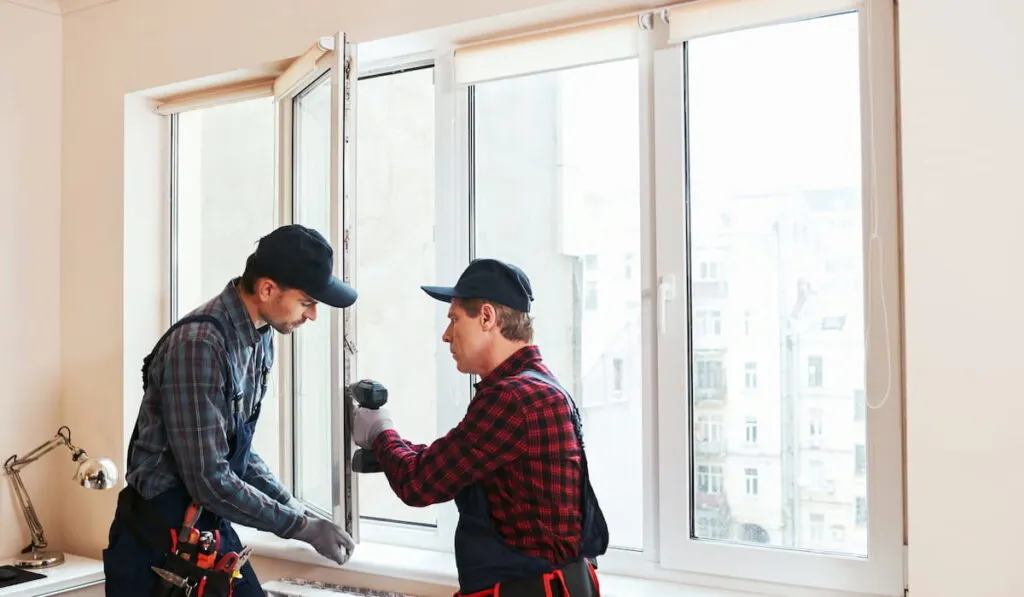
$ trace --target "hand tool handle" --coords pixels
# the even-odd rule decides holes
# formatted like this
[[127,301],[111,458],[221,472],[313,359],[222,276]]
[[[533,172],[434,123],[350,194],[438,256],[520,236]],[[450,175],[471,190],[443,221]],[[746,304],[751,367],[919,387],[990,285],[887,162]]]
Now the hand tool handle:
[[222,556],[215,566],[215,570],[228,572],[232,572],[235,568],[239,558],[238,554],[234,552],[228,552]]
[[353,455],[352,460],[352,471],[358,473],[376,473],[383,472],[375,453],[371,450],[358,449]]

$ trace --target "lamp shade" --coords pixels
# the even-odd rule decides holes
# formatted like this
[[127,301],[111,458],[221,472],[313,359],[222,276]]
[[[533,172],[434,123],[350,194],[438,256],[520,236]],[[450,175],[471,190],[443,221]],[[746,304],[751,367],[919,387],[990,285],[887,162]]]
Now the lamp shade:
[[101,457],[97,458],[88,457],[79,462],[74,478],[82,487],[93,489],[108,489],[114,486],[118,481],[118,475],[117,468],[110,459]]

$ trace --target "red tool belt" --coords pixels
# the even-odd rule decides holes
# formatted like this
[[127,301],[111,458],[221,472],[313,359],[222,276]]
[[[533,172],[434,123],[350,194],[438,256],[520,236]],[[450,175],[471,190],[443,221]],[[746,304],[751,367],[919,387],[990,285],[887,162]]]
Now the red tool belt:
[[581,559],[560,569],[535,577],[500,583],[485,590],[469,594],[456,593],[454,597],[600,597],[600,588],[596,571],[587,559]]

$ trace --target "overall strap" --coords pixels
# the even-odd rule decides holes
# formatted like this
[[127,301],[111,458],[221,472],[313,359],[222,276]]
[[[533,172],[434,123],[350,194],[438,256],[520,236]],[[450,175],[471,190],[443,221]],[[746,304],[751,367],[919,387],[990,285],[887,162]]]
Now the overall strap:
[[[607,525],[605,521],[589,478],[589,469],[583,441],[581,418],[577,407],[570,394],[556,381],[551,377],[535,370],[525,370],[522,374],[543,382],[557,389],[564,395],[570,406],[571,418],[580,446],[583,477],[582,482],[582,497],[585,503],[592,500],[592,507],[588,509],[584,506],[581,550],[596,570],[597,566],[595,557],[606,552],[608,544],[608,536]],[[588,519],[598,526],[596,528],[598,545],[594,547],[595,553],[591,556],[586,556],[588,541]]]
[[[184,317],[173,323],[165,332],[157,342],[149,354],[144,358],[142,369],[143,393],[148,389],[148,377],[151,364],[160,347],[175,329],[190,323],[209,323],[213,325],[220,336],[226,340],[227,335],[223,326],[219,320],[210,314],[195,314]],[[138,416],[128,445],[126,465],[131,462],[134,445],[139,436],[138,421]],[[233,381],[230,375],[227,375],[228,392],[233,392]]]
[[219,320],[212,315],[204,314],[196,314],[187,316],[173,323],[165,332],[157,342],[150,353],[144,358],[142,370],[143,386],[144,392],[148,387],[148,372],[152,361],[160,347],[172,332],[183,325],[191,323],[209,323],[213,324],[220,336],[226,339],[227,335],[223,326]]
[[584,443],[582,431],[582,423],[579,411],[570,393],[567,391],[552,377],[533,369],[528,369],[521,372],[522,375],[535,379],[553,387],[559,391],[566,399],[569,404],[570,415],[576,435],[583,453],[584,466],[586,463],[586,459],[584,449]]

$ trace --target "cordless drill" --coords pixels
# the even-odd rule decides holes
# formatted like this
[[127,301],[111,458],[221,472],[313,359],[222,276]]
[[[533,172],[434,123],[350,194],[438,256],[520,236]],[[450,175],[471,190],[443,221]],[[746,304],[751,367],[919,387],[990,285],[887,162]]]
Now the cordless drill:
[[[387,404],[388,393],[386,388],[378,382],[370,380],[362,380],[348,386],[348,393],[352,400],[361,407],[376,410]],[[359,473],[374,473],[382,471],[376,456],[372,450],[359,449],[352,455],[352,471]]]

